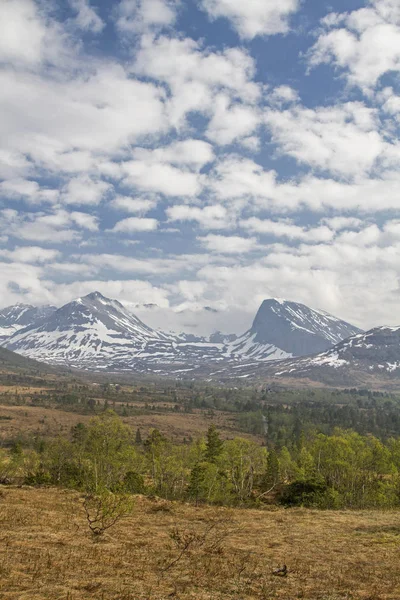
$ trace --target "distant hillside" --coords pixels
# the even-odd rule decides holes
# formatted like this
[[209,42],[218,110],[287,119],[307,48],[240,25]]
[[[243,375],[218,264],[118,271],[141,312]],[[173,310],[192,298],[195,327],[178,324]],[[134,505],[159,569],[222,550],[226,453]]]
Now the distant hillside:
[[4,348],[0,346],[0,372],[11,372],[20,371],[39,372],[43,374],[55,374],[61,371],[44,363],[38,362],[20,355]]

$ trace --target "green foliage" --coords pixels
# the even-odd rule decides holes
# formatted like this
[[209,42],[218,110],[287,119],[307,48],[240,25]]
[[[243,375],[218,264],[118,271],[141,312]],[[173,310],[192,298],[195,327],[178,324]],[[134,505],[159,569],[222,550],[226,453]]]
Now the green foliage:
[[215,425],[210,426],[205,437],[182,444],[173,444],[156,429],[150,431],[144,442],[139,446],[132,430],[126,426],[115,412],[108,410],[92,418],[87,426],[78,425],[73,428],[69,439],[60,437],[54,439],[22,438],[11,445],[8,450],[0,450],[0,483],[26,483],[30,485],[54,485],[82,490],[89,497],[97,497],[107,492],[114,495],[135,494],[154,494],[170,500],[189,499],[197,504],[201,502],[225,505],[254,505],[263,501],[279,501],[289,506],[301,505],[322,508],[379,508],[400,506],[400,439],[392,437],[385,443],[372,435],[362,435],[350,430],[335,429],[331,435],[309,431],[304,436],[299,425],[299,437],[288,446],[267,448],[253,441],[238,437],[223,442]]
[[220,437],[220,435],[215,425],[213,423],[208,429],[206,436],[205,460],[212,463],[215,463],[217,459],[221,454],[223,449],[223,442]]
[[101,535],[107,530],[114,526],[117,522],[131,513],[133,508],[133,501],[131,496],[120,494],[115,494],[103,489],[100,493],[87,495],[84,500],[83,505],[89,528],[93,535],[97,536]]

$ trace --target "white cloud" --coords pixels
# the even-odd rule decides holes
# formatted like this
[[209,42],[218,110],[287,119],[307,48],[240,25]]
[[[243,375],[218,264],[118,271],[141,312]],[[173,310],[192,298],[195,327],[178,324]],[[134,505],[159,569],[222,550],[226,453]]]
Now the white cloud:
[[23,247],[18,247],[11,251],[7,250],[0,250],[0,256],[8,259],[11,261],[25,263],[48,263],[53,261],[60,256],[60,252],[57,250],[44,248],[36,246],[21,246]]
[[118,29],[124,33],[141,33],[146,30],[156,30],[173,25],[175,21],[177,9],[179,5],[179,0],[121,0],[116,10],[116,24]]
[[213,161],[215,157],[212,145],[202,140],[194,139],[186,139],[186,140],[174,142],[168,146],[155,148],[150,150],[138,147],[133,150],[133,158],[149,163],[164,163],[176,166],[190,168],[196,170],[200,169],[207,164]]
[[296,106],[289,110],[281,111],[272,110],[266,113],[265,120],[272,133],[272,139],[282,153],[294,157],[297,161],[319,169],[328,171],[339,176],[348,176],[361,175],[372,170],[380,157],[384,156],[388,146],[379,133],[375,111],[359,102],[350,102],[342,105],[312,109]]
[[269,96],[268,99],[271,104],[281,106],[294,103],[299,100],[298,92],[291,87],[287,85],[282,85],[273,89],[273,90]]
[[361,219],[354,217],[338,216],[336,217],[326,218],[322,219],[322,223],[326,225],[331,229],[335,231],[339,231],[343,229],[359,229],[363,222]]
[[75,20],[76,25],[83,30],[90,31],[94,33],[99,33],[105,28],[105,24],[90,4],[89,0],[69,0],[70,5],[77,13]]
[[147,232],[156,230],[158,226],[158,220],[151,218],[130,217],[117,222],[114,226],[110,231],[117,233]]
[[86,230],[94,232],[94,231],[98,231],[99,227],[98,226],[98,220],[96,216],[80,212],[74,211],[69,214],[69,219],[79,227]]
[[55,189],[51,189],[41,188],[39,184],[35,181],[20,178],[15,179],[9,179],[0,183],[0,196],[10,200],[19,199],[23,199],[33,204],[42,202],[55,203],[58,199],[59,195],[59,191]]
[[188,221],[196,221],[203,229],[226,229],[232,226],[231,218],[226,208],[220,205],[208,206],[202,208],[184,205],[176,205],[171,207],[167,208],[166,213],[169,221],[179,221],[183,222]]
[[20,239],[37,242],[53,242],[57,244],[74,241],[80,238],[80,232],[75,228],[96,231],[96,220],[93,216],[75,212],[69,213],[63,210],[57,209],[49,213],[19,213],[15,210],[9,209],[0,210],[0,230],[4,230],[10,236]]
[[84,205],[98,205],[113,188],[111,184],[101,180],[93,180],[87,176],[82,176],[72,179],[66,184],[62,191],[62,201],[67,204]]
[[221,145],[225,145],[230,144],[236,140],[248,137],[256,130],[260,122],[260,115],[258,109],[251,106],[247,106],[237,103],[231,104],[229,97],[220,93],[215,99],[214,104],[214,112],[208,126],[206,134],[209,139]]
[[135,197],[134,198],[126,196],[117,195],[109,205],[116,210],[124,211],[130,213],[140,213],[145,214],[154,208],[157,204],[156,200],[152,199],[143,198]]
[[287,221],[273,221],[268,219],[262,220],[255,217],[240,221],[240,226],[254,233],[267,234],[276,237],[283,237],[294,240],[300,240],[311,243],[316,243],[329,241],[334,237],[334,233],[326,226],[313,227],[307,228],[299,226]]
[[332,14],[323,20],[324,30],[309,53],[309,63],[311,67],[331,63],[345,72],[349,82],[366,90],[376,85],[384,74],[393,71],[400,72],[400,12],[398,2],[391,0],[371,0],[368,6],[342,15]]
[[259,35],[272,35],[282,33],[286,33],[289,29],[289,17],[298,10],[300,4],[299,0],[281,0],[279,3],[274,0],[201,0],[201,4],[204,9],[212,19],[223,17],[227,18],[243,39],[251,39]]
[[391,209],[397,210],[399,206],[398,191],[400,176],[396,171],[387,171],[379,177],[362,176],[349,183],[329,178],[319,178],[312,175],[306,175],[284,182],[278,182],[276,171],[266,171],[258,164],[251,160],[231,155],[217,163],[208,182],[209,187],[216,200],[228,205],[234,210],[246,208],[259,211],[268,210],[277,213],[287,213],[291,211],[309,209],[313,211],[322,211],[328,208],[337,211],[359,211],[363,213],[375,213]]
[[254,238],[245,238],[238,236],[224,236],[210,234],[204,237],[198,237],[197,239],[211,252],[226,254],[239,254],[251,252],[253,250],[257,247],[257,240]]
[[44,23],[39,14],[36,3],[32,0],[3,0],[0,4],[0,62],[13,61],[31,64],[41,61],[46,33],[46,28]]
[[180,196],[193,197],[199,194],[202,187],[201,178],[198,174],[179,169],[169,164],[138,161],[127,161],[122,164],[121,168],[125,176],[123,182],[123,186],[137,188],[147,192],[160,193],[169,196]]
[[[21,156],[31,157],[26,169],[40,168],[54,171],[58,176],[65,168],[66,172],[95,170],[109,156],[137,140],[143,135],[159,133],[166,128],[162,90],[153,85],[132,79],[120,65],[101,63],[91,64],[88,60],[88,72],[76,74],[72,79],[69,73],[60,72],[56,79],[29,73],[22,75],[6,69],[0,70],[0,84],[3,91],[0,97],[0,112],[2,116],[0,124],[0,151],[14,157],[14,162]],[[29,98],[29,111],[26,110],[26,98]]]
[[155,39],[151,36],[144,36],[140,49],[135,58],[132,68],[135,73],[148,77],[168,85],[170,93],[166,106],[169,124],[179,130],[187,127],[186,117],[190,113],[196,112],[211,118],[215,109],[215,97],[222,92],[233,100],[239,100],[245,104],[255,104],[261,96],[261,87],[253,81],[256,71],[255,60],[241,48],[229,48],[216,52],[203,48],[202,44],[191,39],[181,39],[162,37]]

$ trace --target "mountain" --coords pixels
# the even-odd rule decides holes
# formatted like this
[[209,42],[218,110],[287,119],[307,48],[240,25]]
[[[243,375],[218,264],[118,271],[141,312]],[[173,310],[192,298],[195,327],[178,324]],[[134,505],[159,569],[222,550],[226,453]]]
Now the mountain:
[[29,359],[0,346],[0,373],[6,372],[6,373],[24,372],[46,374],[50,373],[53,374],[57,372],[54,367]]
[[308,355],[329,349],[334,344],[362,330],[325,312],[312,309],[302,304],[278,299],[268,299],[263,301],[256,315],[251,328],[244,334],[231,341],[227,347],[227,354],[235,358],[251,359],[255,361],[272,361],[299,356]]
[[132,354],[140,354],[151,341],[153,352],[161,352],[165,341],[169,344],[169,337],[147,326],[116,300],[107,299],[97,291],[67,304],[55,311],[38,325],[34,324],[16,333],[8,340],[6,345],[10,349],[35,359],[82,368],[104,368],[129,366],[129,360]]
[[215,333],[209,340],[192,335],[164,333],[146,325],[118,301],[109,299],[96,291],[51,312],[48,317],[19,330],[6,340],[6,346],[10,349],[33,359],[82,369],[148,373],[164,375],[211,377],[222,368],[236,373],[246,362],[251,364],[290,357],[298,353],[312,353],[316,349],[327,348],[343,336],[359,331],[346,323],[319,311],[315,311],[300,304],[275,300],[267,300],[262,304],[249,331],[240,337]]
[[17,304],[0,310],[0,344],[9,337],[22,328],[36,324],[49,317],[54,312],[57,310],[55,306],[48,306],[36,307],[31,305]]
[[265,374],[270,376],[296,378],[305,378],[333,385],[352,385],[372,380],[389,380],[400,379],[400,327],[378,327],[350,337],[340,342],[327,351],[312,356],[282,361],[268,369]]

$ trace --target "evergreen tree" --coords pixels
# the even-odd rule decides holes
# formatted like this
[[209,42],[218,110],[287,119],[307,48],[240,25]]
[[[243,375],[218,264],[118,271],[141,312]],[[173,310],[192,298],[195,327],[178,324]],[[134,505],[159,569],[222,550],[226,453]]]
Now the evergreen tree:
[[136,445],[141,446],[142,444],[142,438],[140,428],[138,428],[136,432],[135,439],[135,443]]
[[278,456],[275,450],[272,449],[269,453],[267,459],[267,467],[264,475],[262,479],[261,486],[263,492],[268,490],[272,488],[277,485],[280,480],[280,468]]
[[215,463],[217,459],[221,454],[223,449],[223,442],[220,437],[220,434],[213,423],[208,429],[206,436],[206,443],[205,458],[207,462]]
[[195,501],[196,507],[202,498],[204,490],[204,485],[206,470],[205,465],[200,463],[196,463],[192,469],[190,475],[190,480],[189,485],[187,491],[188,496]]

